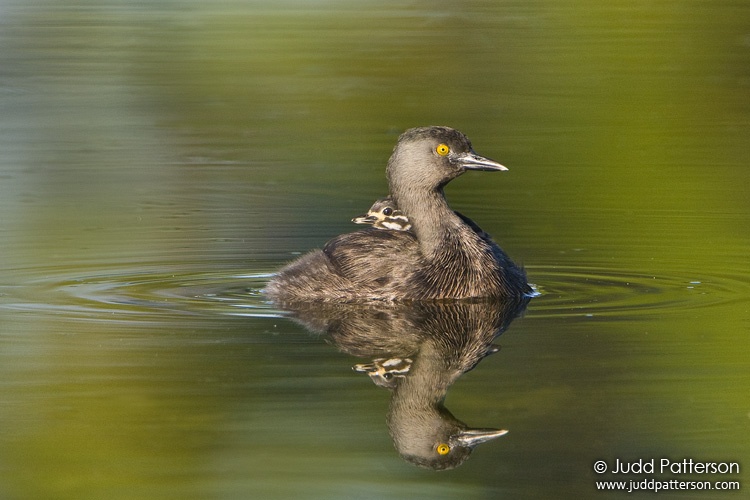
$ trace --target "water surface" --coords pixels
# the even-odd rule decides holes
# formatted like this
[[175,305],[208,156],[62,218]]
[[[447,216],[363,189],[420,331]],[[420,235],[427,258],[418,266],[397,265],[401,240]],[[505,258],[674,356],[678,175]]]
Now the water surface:
[[[580,2],[357,4],[155,2],[151,6],[100,2],[4,3],[0,9],[0,255],[0,497],[7,498],[512,498],[607,497],[595,490],[594,462],[662,458],[741,462],[742,474],[697,479],[743,481],[750,444],[750,260],[750,208],[748,203],[750,8],[741,3],[682,1],[661,4]],[[355,226],[348,222],[386,192],[384,165],[399,133],[410,126],[446,124],[468,133],[477,151],[510,167],[508,173],[468,173],[445,190],[452,206],[476,221],[525,267],[541,293],[494,343],[501,348],[454,382],[444,403],[456,417],[472,426],[509,429],[509,434],[477,447],[470,460],[452,471],[436,472],[415,467],[399,457],[385,424],[391,393],[351,367],[364,361],[267,302],[260,292],[269,275],[290,259]],[[740,492],[659,492],[661,498],[735,498]]]

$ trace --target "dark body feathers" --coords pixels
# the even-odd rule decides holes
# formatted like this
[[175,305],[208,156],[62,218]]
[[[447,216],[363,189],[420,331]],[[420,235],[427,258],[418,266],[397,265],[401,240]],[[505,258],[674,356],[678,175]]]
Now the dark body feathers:
[[391,195],[394,201],[412,225],[411,231],[384,230],[371,228],[335,237],[321,249],[309,253],[279,271],[266,288],[266,294],[278,301],[317,301],[350,302],[373,300],[399,301],[518,297],[532,293],[522,268],[514,264],[498,245],[472,221],[450,209],[443,194],[444,185],[467,170],[506,170],[502,165],[474,153],[467,138],[459,132],[445,127],[428,127],[409,130],[402,135],[388,163],[387,173]]

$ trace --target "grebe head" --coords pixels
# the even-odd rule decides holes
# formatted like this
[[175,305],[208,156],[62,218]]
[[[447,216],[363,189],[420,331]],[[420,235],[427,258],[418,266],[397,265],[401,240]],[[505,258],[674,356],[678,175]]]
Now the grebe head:
[[409,220],[396,206],[395,202],[389,197],[378,199],[370,208],[367,214],[358,216],[352,219],[352,222],[359,224],[371,224],[374,228],[403,231],[408,231],[411,227]]
[[426,191],[431,192],[441,188],[450,181],[468,170],[505,171],[507,168],[491,159],[481,156],[474,152],[470,141],[463,133],[448,127],[432,126],[409,129],[401,135],[387,166],[387,175],[392,194],[399,206],[403,208],[401,198],[408,197],[410,192]]

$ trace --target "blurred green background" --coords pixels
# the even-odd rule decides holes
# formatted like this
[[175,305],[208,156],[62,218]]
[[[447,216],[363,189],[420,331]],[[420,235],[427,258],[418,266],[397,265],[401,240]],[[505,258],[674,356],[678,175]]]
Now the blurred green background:
[[[750,308],[748,161],[750,148],[750,3],[726,1],[330,2],[156,1],[150,3],[106,1],[0,1],[0,463],[0,497],[9,499],[162,498],[488,498],[596,497],[594,460],[661,458],[740,461],[750,453]],[[544,293],[501,339],[504,349],[457,382],[446,403],[470,425],[508,427],[508,436],[480,448],[464,467],[441,475],[416,469],[399,460],[384,428],[388,394],[349,370],[354,361],[280,316],[258,295],[266,273],[353,226],[349,221],[387,191],[383,168],[399,133],[410,126],[449,125],[467,133],[477,151],[510,167],[506,174],[468,174],[447,187],[448,201],[494,236]],[[734,498],[740,493],[703,492],[701,498]]]

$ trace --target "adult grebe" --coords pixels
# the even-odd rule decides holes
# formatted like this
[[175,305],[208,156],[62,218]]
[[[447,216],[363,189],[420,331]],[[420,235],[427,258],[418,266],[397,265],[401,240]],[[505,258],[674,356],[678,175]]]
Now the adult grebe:
[[265,291],[271,299],[282,302],[310,301],[354,302],[372,300],[388,300],[395,301],[517,297],[533,294],[522,268],[518,266],[472,221],[453,212],[445,200],[443,189],[448,182],[469,170],[500,171],[508,169],[498,163],[475,153],[468,138],[459,131],[446,127],[432,127],[411,128],[401,135],[387,164],[387,174],[391,196],[396,205],[408,218],[412,226],[411,231],[387,231],[371,228],[338,236],[327,243],[322,250],[312,251],[283,268],[269,283]]

